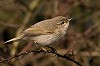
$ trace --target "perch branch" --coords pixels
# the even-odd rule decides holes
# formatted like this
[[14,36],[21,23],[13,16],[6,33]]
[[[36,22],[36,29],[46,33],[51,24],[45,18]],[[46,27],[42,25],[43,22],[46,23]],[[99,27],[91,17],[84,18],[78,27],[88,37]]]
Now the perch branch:
[[67,54],[63,55],[59,54],[54,48],[50,47],[48,48],[51,48],[52,51],[48,51],[40,50],[29,50],[23,53],[16,55],[15,55],[12,57],[8,59],[4,59],[0,60],[0,63],[6,62],[10,62],[12,59],[22,56],[24,56],[30,53],[35,53],[33,54],[42,53],[46,53],[55,54],[57,57],[62,58],[63,58],[72,62],[73,62],[79,66],[82,66],[80,63],[72,59],[67,56],[65,55]]

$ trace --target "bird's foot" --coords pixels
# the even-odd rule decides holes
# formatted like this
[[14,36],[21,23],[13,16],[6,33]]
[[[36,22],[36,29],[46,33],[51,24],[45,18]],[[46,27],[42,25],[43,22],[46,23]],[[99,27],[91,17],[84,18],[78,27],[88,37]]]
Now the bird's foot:
[[44,54],[48,52],[47,49],[46,49],[43,47],[42,46],[40,50],[44,52]]
[[50,48],[50,51],[48,52],[55,53],[56,55],[57,52],[53,47],[47,46],[46,47]]

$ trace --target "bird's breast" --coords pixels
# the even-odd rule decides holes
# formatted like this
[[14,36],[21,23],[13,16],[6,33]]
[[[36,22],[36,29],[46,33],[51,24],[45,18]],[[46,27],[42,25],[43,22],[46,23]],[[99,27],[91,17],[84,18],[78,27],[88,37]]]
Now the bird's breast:
[[42,45],[48,45],[60,40],[64,35],[60,33],[56,33],[52,34],[46,35],[41,35],[33,37],[32,40],[33,40],[38,43]]

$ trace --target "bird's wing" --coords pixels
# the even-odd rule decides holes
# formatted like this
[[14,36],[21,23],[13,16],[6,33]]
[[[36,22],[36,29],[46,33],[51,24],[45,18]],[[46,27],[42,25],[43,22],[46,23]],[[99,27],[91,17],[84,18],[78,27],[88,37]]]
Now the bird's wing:
[[53,31],[45,30],[44,31],[41,27],[33,26],[29,28],[22,32],[27,35],[43,35],[55,33]]

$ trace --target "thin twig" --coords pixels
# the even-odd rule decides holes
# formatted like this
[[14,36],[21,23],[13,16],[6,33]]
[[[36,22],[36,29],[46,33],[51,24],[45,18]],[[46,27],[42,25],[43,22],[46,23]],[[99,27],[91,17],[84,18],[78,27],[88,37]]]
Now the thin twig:
[[54,51],[46,51],[46,52],[42,50],[30,50],[20,54],[14,56],[8,59],[2,59],[0,62],[1,63],[5,62],[9,62],[13,59],[18,57],[26,55],[30,53],[35,53],[33,54],[42,53],[47,53],[54,54],[58,57],[63,58],[72,62],[73,62],[79,66],[82,66],[80,63],[72,59],[67,56],[65,55],[67,54],[63,55],[59,54],[54,48],[50,47],[48,48],[50,48]]

